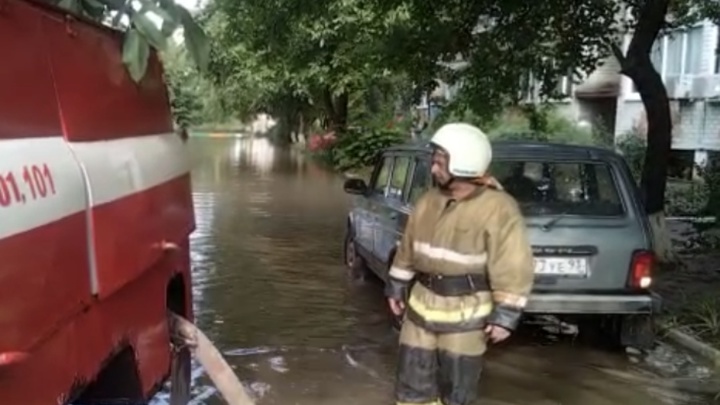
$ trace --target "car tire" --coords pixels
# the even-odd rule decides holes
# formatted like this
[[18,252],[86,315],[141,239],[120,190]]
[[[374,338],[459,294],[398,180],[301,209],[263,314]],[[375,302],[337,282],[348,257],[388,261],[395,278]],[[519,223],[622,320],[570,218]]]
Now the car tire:
[[650,351],[655,345],[656,334],[653,315],[632,315],[614,315],[604,316],[600,319],[596,318],[588,318],[584,319],[584,323],[580,325],[581,332],[588,336],[588,333],[592,340],[604,347],[613,350],[623,350],[628,348],[632,348],[644,351]]
[[653,318],[651,315],[598,315],[593,316],[586,316],[579,319],[580,334],[591,344],[596,344],[607,349],[614,350],[622,350],[630,347],[645,351],[650,350],[654,347],[656,335]]
[[355,232],[352,226],[348,226],[346,232],[344,243],[344,261],[345,265],[348,270],[350,275],[353,279],[366,280],[370,274],[370,271],[363,257],[358,253],[357,246],[355,239]]

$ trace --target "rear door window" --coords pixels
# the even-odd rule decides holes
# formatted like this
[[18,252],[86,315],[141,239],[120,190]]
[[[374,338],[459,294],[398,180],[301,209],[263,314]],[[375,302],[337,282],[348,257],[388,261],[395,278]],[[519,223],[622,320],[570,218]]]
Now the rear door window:
[[508,160],[494,162],[492,171],[506,190],[517,200],[525,216],[544,215],[568,215],[602,217],[617,217],[625,215],[625,209],[620,196],[621,195],[613,176],[612,168],[609,164],[598,162],[543,161],[539,160],[527,161]]

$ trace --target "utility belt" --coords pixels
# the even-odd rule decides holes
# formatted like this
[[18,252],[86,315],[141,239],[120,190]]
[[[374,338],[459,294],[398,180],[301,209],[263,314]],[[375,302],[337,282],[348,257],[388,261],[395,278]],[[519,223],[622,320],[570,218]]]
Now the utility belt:
[[416,277],[416,281],[435,293],[442,296],[459,296],[470,295],[480,291],[489,291],[490,289],[486,274],[478,274],[454,275],[453,276],[423,273],[418,273]]

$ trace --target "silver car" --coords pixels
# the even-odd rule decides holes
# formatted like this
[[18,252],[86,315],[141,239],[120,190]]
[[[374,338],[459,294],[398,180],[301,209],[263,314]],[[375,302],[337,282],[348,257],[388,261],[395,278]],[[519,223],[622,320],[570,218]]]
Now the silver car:
[[[652,249],[650,230],[637,187],[623,158],[611,150],[590,147],[528,142],[494,142],[491,172],[518,202],[525,217],[535,255],[535,285],[526,313],[554,315],[580,325],[581,331],[591,328],[597,329],[619,346],[649,349],[654,343],[653,315],[660,311],[660,298],[651,292],[653,272],[656,262]],[[432,184],[430,172],[430,149],[425,143],[415,143],[390,148],[380,153],[369,183],[359,179],[347,179],[344,190],[356,196],[348,216],[345,243],[345,263],[356,277],[374,273],[384,280],[413,204]]]

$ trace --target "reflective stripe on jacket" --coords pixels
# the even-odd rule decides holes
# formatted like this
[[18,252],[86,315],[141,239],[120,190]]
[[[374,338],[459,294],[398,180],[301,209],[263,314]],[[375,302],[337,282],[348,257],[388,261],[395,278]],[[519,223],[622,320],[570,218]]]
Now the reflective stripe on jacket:
[[440,297],[420,285],[416,285],[410,295],[408,303],[409,315],[434,329],[463,330],[479,327],[490,314],[494,307],[501,306],[519,313],[525,307],[533,282],[533,257],[527,234],[525,222],[515,200],[506,192],[483,187],[465,199],[456,202],[434,188],[420,198],[409,219],[389,273],[390,279],[399,282],[410,282],[417,272],[447,275],[486,274],[492,291],[482,292],[466,297]]

